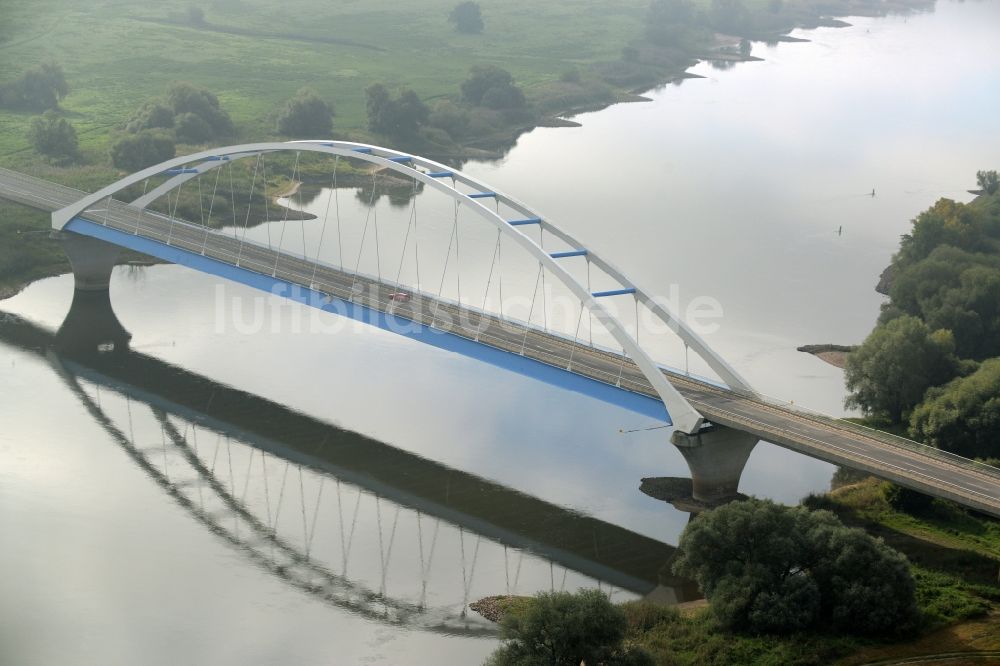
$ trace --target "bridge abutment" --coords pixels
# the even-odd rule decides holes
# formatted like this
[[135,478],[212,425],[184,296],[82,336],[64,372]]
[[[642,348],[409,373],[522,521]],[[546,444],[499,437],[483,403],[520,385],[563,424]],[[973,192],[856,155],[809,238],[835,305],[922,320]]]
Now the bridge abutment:
[[691,473],[692,483],[692,499],[712,506],[738,497],[738,487],[744,467],[758,440],[755,436],[723,426],[713,425],[696,434],[689,435],[676,430],[670,439],[685,458]]
[[120,253],[119,247],[94,238],[68,232],[58,232],[58,237],[72,267],[76,289],[84,291],[108,291],[111,274]]

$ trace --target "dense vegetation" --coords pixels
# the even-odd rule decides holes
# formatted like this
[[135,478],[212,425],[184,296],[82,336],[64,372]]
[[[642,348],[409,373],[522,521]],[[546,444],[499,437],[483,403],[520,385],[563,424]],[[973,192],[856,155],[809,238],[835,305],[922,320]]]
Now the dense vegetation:
[[[508,641],[493,657],[492,664],[580,663],[544,660],[555,652],[548,647],[557,639],[578,645],[577,629],[600,617],[614,631],[593,634],[604,645],[606,660],[585,663],[615,663],[626,656],[639,665],[650,656],[655,664],[692,666],[742,664],[816,665],[833,663],[856,664],[939,653],[1000,650],[999,620],[993,611],[1000,600],[1000,522],[977,517],[946,501],[931,500],[912,513],[896,510],[889,501],[895,487],[873,478],[851,478],[828,495],[810,496],[800,509],[754,501],[733,505],[698,516],[686,530],[681,542],[681,568],[692,566],[707,578],[748,580],[744,588],[729,585],[729,591],[709,596],[709,606],[677,610],[639,601],[619,604],[625,627],[620,635],[621,619],[595,600],[596,591],[506,599],[502,633]],[[817,592],[826,588],[829,603],[819,605],[820,612],[831,612],[830,622],[796,629],[802,616],[793,608],[814,595],[800,593],[811,578]],[[770,629],[732,626],[728,621],[734,598],[755,600]],[[762,593],[760,582],[801,591],[777,597]],[[878,594],[890,601],[889,610],[878,608]],[[883,612],[898,613],[899,623],[892,622]],[[802,557],[811,549],[825,557]],[[805,566],[789,566],[793,561],[808,562]]]
[[43,115],[33,118],[29,127],[28,134],[32,145],[37,152],[50,158],[59,163],[69,163],[78,157],[78,140],[75,130],[68,120],[61,117],[52,110],[48,110]]
[[994,457],[1000,455],[1000,251],[1000,194],[989,192],[997,172],[983,171],[976,175],[983,193],[969,205],[942,199],[916,217],[911,233],[904,235],[882,286],[889,296],[874,331],[848,359],[845,376],[850,393],[847,405],[861,408],[868,417],[891,426],[905,426],[910,435],[935,446],[967,456]]
[[914,583],[905,558],[860,530],[845,527],[832,513],[779,505],[769,501],[750,500],[728,504],[699,516],[687,526],[681,538],[674,572],[695,579],[711,604],[712,613],[724,628],[755,633],[785,633],[821,628],[847,634],[903,634],[915,625],[917,614],[914,598]]
[[277,126],[279,134],[301,137],[328,137],[332,131],[334,112],[333,107],[325,101],[313,90],[309,88],[303,88],[297,92],[295,96],[287,102],[284,108],[278,117]]
[[638,666],[653,663],[652,658],[641,648],[624,643],[626,631],[626,616],[622,609],[612,604],[602,591],[582,590],[575,594],[564,592],[541,593],[528,603],[523,603],[517,611],[506,613],[501,624],[501,635],[504,643],[487,662],[491,666],[577,666],[582,663],[610,666]]

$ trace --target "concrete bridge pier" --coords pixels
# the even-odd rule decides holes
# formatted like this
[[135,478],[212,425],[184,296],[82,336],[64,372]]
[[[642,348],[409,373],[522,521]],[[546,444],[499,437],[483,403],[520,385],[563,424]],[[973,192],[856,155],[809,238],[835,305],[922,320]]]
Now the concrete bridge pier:
[[738,496],[738,487],[743,469],[758,440],[755,436],[723,426],[711,425],[691,436],[676,430],[670,439],[684,457],[690,469],[692,480],[692,498],[697,502],[709,505],[721,504]]
[[120,253],[119,247],[97,239],[68,232],[57,232],[63,249],[69,260],[73,270],[76,290],[91,291],[108,291],[111,274]]
[[63,232],[57,235],[72,266],[75,282],[74,295],[70,309],[56,335],[56,346],[59,351],[73,353],[122,352],[128,349],[131,334],[121,324],[112,307],[109,288],[111,274],[120,252],[118,247],[93,238],[70,233]]

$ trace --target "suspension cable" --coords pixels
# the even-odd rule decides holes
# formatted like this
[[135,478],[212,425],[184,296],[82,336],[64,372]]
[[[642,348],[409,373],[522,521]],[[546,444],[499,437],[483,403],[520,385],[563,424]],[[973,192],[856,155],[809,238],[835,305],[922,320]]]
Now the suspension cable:
[[416,274],[416,289],[419,293],[421,286],[419,256],[419,240],[417,208],[417,199],[418,181],[414,180],[413,185],[412,203],[413,207],[413,222],[414,244],[414,251]]
[[268,184],[266,168],[262,154],[261,168],[262,182],[262,186],[264,201],[264,227],[267,232],[268,249],[272,249],[271,232],[269,214],[269,203]]
[[[328,220],[330,208],[336,186],[336,174],[337,162],[339,162],[339,154],[335,161],[333,181],[333,187],[328,198],[326,209],[324,214],[322,226],[313,266],[312,274],[310,280],[310,287],[315,289],[315,280],[319,262],[319,258],[325,236],[325,231]],[[302,249],[305,254],[305,242]]]
[[[376,262],[376,273],[379,283],[382,284],[381,263],[380,238],[378,224],[378,214],[377,201],[375,201],[375,205],[372,210],[372,214],[375,240]],[[377,180],[378,170],[376,170],[373,179],[373,195],[377,185],[375,184]]]
[[[587,290],[588,294],[592,293],[591,278],[591,260],[589,254],[585,256],[587,271]],[[588,309],[588,329],[590,346],[593,347],[593,312]]]
[[[276,277],[277,268],[281,253],[287,221],[290,210],[289,206],[285,205],[278,245],[275,255],[275,259],[271,277]],[[293,166],[292,179],[294,184],[298,171],[298,167],[301,151],[296,151],[295,161]]]
[[233,173],[233,164],[231,160],[228,165],[231,196],[231,205],[233,217],[233,227],[234,239],[237,237],[238,225],[235,192],[235,183]]
[[251,214],[253,192],[255,187],[258,172],[260,164],[262,158],[262,154],[258,154],[254,169],[248,200],[248,205],[244,225],[243,233],[240,239],[237,261],[237,266],[239,266],[241,260],[243,248],[248,230],[250,216]]
[[[547,331],[548,330],[547,321],[547,305],[546,284],[544,267],[542,267],[541,283],[542,285],[542,297],[543,303],[542,307],[543,317],[543,329]],[[539,240],[540,248],[544,251],[544,233],[543,224],[539,222]]]
[[616,386],[620,387],[625,363],[627,357],[624,346],[622,350],[621,360]]
[[530,329],[531,319],[538,289],[539,279],[542,269],[542,265],[539,261],[539,271],[536,275],[536,282],[534,287],[532,300],[522,341],[522,345],[520,353],[523,357],[526,346],[526,340]]
[[357,281],[361,258],[369,224],[369,222],[375,202],[376,176],[373,171],[373,177],[372,190],[369,201],[367,213],[360,244],[351,287],[350,299],[354,299],[354,291]]
[[460,255],[459,232],[458,216],[460,203],[457,199],[455,202],[455,218],[454,225],[455,245],[456,267],[457,295],[460,308],[462,304],[461,285],[461,268]]
[[214,203],[222,170],[221,168],[216,171],[216,177],[213,188],[212,196],[210,203],[207,222],[205,224],[205,235],[203,243],[201,255],[205,256],[209,235],[209,226],[211,222],[211,218],[214,207]]
[[581,299],[580,304],[580,313],[574,336],[573,344],[571,348],[571,352],[567,368],[571,372],[573,359],[577,345],[577,341],[584,311],[584,303]]
[[455,233],[455,228],[457,224],[457,216],[456,221],[453,225],[452,231],[449,237],[449,244],[446,253],[444,265],[438,293],[438,298],[440,298],[443,292],[443,285],[445,280],[448,264],[450,260],[452,244],[453,244]]
[[502,231],[498,229],[497,240],[495,245],[493,257],[491,261],[483,302],[481,309],[484,313],[485,312],[489,291],[492,281],[492,277],[494,270]]
[[[178,207],[182,189],[183,189],[184,181],[182,181],[178,187],[173,210],[170,214],[170,224],[167,241],[167,245],[170,245],[172,241],[172,232],[177,209]],[[168,199],[168,207],[169,205],[169,197]]]
[[343,255],[343,246],[341,228],[341,219],[339,203],[339,189],[337,185],[338,170],[340,155],[336,156],[333,180],[333,190],[336,212],[338,246],[339,266],[343,271],[345,267]]
[[638,347],[639,345],[639,330],[640,326],[639,319],[639,301],[637,293],[634,294],[635,310],[635,319],[636,325],[635,340]]
[[[138,235],[139,230],[141,223],[141,219],[146,207],[139,208],[136,218],[136,224],[134,232],[134,235]],[[143,196],[145,195],[148,187],[149,182],[149,178],[146,178],[143,182]]]
[[203,195],[201,179],[200,177],[196,176],[195,179],[197,181],[198,185],[199,211],[200,221],[202,225],[205,225],[205,221],[203,199]]
[[405,255],[411,228],[412,227],[415,215],[415,196],[411,200],[411,209],[406,230],[404,237],[404,243],[401,252],[401,257],[395,280],[395,284],[399,286],[403,264],[405,260]]

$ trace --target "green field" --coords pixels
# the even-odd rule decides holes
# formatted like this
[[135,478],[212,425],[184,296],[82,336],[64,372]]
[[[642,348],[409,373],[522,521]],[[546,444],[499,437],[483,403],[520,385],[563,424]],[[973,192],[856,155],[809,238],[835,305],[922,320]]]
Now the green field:
[[[76,3],[63,0],[1,0],[0,5],[0,81],[12,80],[29,67],[47,61],[61,63],[72,91],[60,105],[78,130],[85,160],[105,163],[110,134],[143,101],[162,94],[172,81],[183,80],[212,89],[235,120],[241,137],[262,137],[274,134],[274,117],[282,103],[303,86],[310,86],[335,104],[337,133],[356,134],[364,131],[364,87],[374,82],[414,88],[424,100],[455,94],[470,65],[496,62],[509,70],[526,88],[555,79],[570,66],[619,59],[623,46],[640,37],[647,0],[624,0],[612,3],[589,0],[482,2],[486,31],[480,35],[459,35],[446,19],[454,0],[407,0],[381,5],[353,0],[338,2],[294,0],[279,4],[262,0],[219,0],[205,5],[205,27],[185,23],[189,0]],[[0,116],[0,159],[8,166],[29,166],[35,161],[24,134],[32,114],[1,111]],[[333,43],[342,39],[359,45]]]

